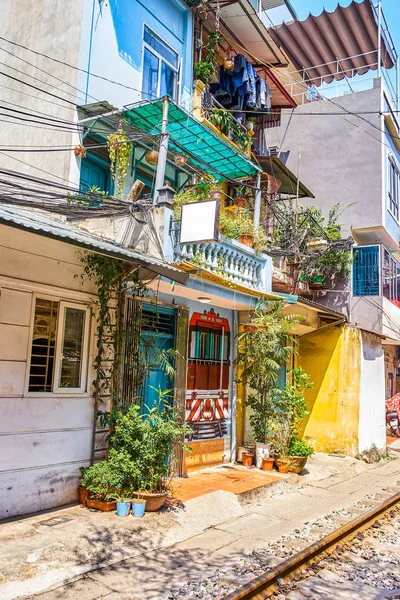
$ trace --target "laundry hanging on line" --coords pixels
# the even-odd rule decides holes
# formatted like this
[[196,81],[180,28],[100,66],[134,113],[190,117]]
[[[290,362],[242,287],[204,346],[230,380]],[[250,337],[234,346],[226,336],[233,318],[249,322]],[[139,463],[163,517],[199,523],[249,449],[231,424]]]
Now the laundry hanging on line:
[[232,111],[237,110],[239,114],[235,115],[238,120],[244,120],[246,115],[241,111],[269,112],[272,104],[272,100],[270,88],[260,76],[244,55],[238,53],[234,59],[234,66],[232,71],[225,70],[223,65],[220,66],[218,83],[211,84],[210,89],[216,100],[224,107]]

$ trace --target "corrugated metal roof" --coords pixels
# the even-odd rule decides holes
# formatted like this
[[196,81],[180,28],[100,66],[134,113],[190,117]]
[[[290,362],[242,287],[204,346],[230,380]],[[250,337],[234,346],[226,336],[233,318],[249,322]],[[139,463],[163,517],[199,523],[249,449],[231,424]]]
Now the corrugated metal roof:
[[189,276],[180,270],[167,264],[161,260],[151,256],[142,254],[131,249],[122,247],[109,241],[103,240],[89,233],[73,227],[60,218],[52,218],[40,211],[18,209],[13,206],[0,204],[0,223],[9,226],[29,231],[36,234],[54,239],[98,253],[103,254],[138,265],[149,271],[166,277],[182,284],[186,284]]
[[[358,74],[362,75],[371,69],[376,71],[378,58],[377,52],[378,40],[378,28],[374,10],[370,0],[364,0],[360,3],[353,0],[349,6],[345,8],[338,6],[332,13],[325,10],[318,16],[309,15],[305,21],[295,21],[289,24],[284,23],[278,27],[269,29],[270,35],[279,46],[284,49],[299,70],[305,69],[310,79],[315,79],[314,84],[321,85],[323,81],[328,83]],[[388,69],[394,67],[394,62],[389,45],[386,39],[382,37],[382,66]],[[340,69],[335,63],[340,60]]]

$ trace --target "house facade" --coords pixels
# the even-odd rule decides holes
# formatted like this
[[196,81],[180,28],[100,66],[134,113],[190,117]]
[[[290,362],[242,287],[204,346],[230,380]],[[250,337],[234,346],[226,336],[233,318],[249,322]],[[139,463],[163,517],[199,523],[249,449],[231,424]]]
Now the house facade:
[[[0,222],[5,240],[0,270],[0,325],[6,341],[2,349],[0,401],[4,409],[4,464],[1,471],[2,518],[71,503],[76,496],[79,468],[104,455],[108,430],[97,416],[110,405],[108,396],[99,404],[93,367],[96,345],[96,285],[85,275],[77,249],[122,261],[130,276],[124,294],[124,332],[122,386],[125,403],[133,402],[138,355],[147,349],[147,373],[140,392],[143,411],[158,399],[156,391],[173,389],[175,408],[191,426],[191,454],[178,461],[178,475],[235,460],[238,447],[251,439],[245,388],[236,383],[237,334],[259,300],[283,299],[286,311],[304,316],[294,332],[299,338],[299,362],[316,383],[309,397],[310,414],[303,433],[318,449],[356,454],[374,444],[384,448],[383,404],[370,408],[371,397],[382,392],[385,357],[373,346],[380,333],[354,321],[341,305],[292,293],[267,252],[248,244],[247,235],[231,237],[221,228],[220,236],[202,234],[208,215],[198,215],[189,237],[182,237],[183,218],[176,208],[176,198],[188,191],[217,193],[216,214],[224,224],[249,219],[251,239],[260,223],[267,228],[267,208],[278,193],[283,197],[316,198],[320,206],[328,196],[325,189],[318,199],[318,181],[307,177],[315,168],[314,157],[301,156],[301,179],[293,159],[299,142],[308,139],[304,132],[290,138],[297,121],[288,114],[321,104],[300,105],[300,98],[285,83],[296,65],[267,27],[278,18],[252,0],[223,4],[217,16],[208,3],[176,0],[122,1],[83,0],[75,3],[64,22],[55,17],[64,12],[64,5],[56,1],[49,13],[45,2],[36,3],[33,13],[21,15],[15,2],[5,2],[3,28],[7,46],[7,122],[3,130],[10,149],[1,155],[1,172],[12,194],[2,195]],[[215,32],[222,38],[213,49],[218,67],[210,84],[194,79],[194,65],[206,57]],[[118,177],[113,179],[109,148],[124,143],[129,147],[121,191]],[[169,377],[154,357],[177,349],[175,378]],[[228,62],[235,63],[244,82],[239,86],[229,81]],[[290,157],[287,163],[274,140],[283,134]],[[252,110],[253,153],[248,142],[247,115]],[[233,116],[226,127],[216,118],[224,108]],[[247,191],[244,210],[236,200],[243,184]],[[294,19],[289,2],[282,1],[276,7]],[[110,135],[122,130],[125,142],[108,143]],[[135,277],[142,281],[147,293],[135,295]],[[251,80],[253,97],[241,85]],[[301,73],[290,78],[301,86]],[[284,385],[287,371],[283,368],[280,384]]]

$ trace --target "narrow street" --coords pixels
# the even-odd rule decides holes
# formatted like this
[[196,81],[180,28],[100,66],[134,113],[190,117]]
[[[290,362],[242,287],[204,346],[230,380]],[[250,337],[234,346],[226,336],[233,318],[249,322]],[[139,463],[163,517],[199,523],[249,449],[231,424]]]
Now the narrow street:
[[[73,507],[3,525],[0,540],[2,551],[0,566],[3,584],[0,588],[0,599],[35,598],[42,600],[103,600],[164,600],[198,598],[206,600],[220,598],[292,553],[306,546],[400,489],[400,457],[369,465],[356,460],[319,454],[311,460],[304,476],[292,476],[260,491],[258,496],[242,497],[223,491],[213,492],[188,501],[182,506],[158,513],[148,513],[138,526],[135,519],[119,519],[113,514],[97,513],[81,507]],[[385,592],[398,583],[399,551],[397,536],[389,558],[391,566],[374,579],[379,593]],[[369,566],[356,570],[355,581],[344,575],[345,569],[339,570],[339,577],[350,581],[348,590]],[[320,585],[328,585],[329,576],[321,568]],[[39,525],[51,519],[57,523],[53,526]],[[61,582],[73,581],[66,585]]]

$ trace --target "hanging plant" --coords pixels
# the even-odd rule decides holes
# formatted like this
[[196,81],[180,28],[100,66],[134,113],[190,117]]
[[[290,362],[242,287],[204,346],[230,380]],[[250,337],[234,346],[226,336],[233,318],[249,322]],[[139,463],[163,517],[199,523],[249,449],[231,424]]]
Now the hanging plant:
[[124,184],[129,160],[132,150],[132,144],[129,138],[119,125],[117,132],[109,134],[107,141],[110,163],[110,168],[112,179],[114,179],[117,175],[117,180],[116,197],[122,197],[124,193]]
[[176,154],[174,157],[174,161],[175,163],[178,167],[182,167],[186,165],[188,158],[186,155],[182,154]]
[[155,150],[150,150],[146,153],[145,157],[146,161],[150,164],[156,165],[158,162],[159,153]]

